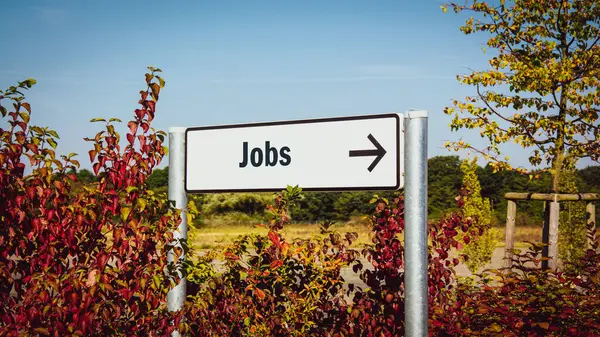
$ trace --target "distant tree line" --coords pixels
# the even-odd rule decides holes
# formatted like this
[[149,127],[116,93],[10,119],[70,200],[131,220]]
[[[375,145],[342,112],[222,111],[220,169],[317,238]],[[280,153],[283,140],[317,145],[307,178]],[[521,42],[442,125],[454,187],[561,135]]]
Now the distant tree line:
[[[305,192],[302,200],[292,211],[293,222],[317,222],[325,220],[346,221],[353,217],[371,213],[372,207],[368,201],[376,194],[383,197],[392,198],[396,192],[390,191],[360,191],[356,192]],[[503,199],[506,192],[546,192],[550,183],[550,173],[539,173],[537,178],[512,171],[493,172],[491,165],[477,168],[477,174],[480,181],[482,197],[489,198],[492,208],[493,223],[501,223],[505,221],[507,202]],[[458,156],[436,156],[428,160],[428,185],[429,213],[431,218],[437,218],[456,209],[456,198],[462,185],[463,175],[460,165],[461,161]],[[191,196],[201,211],[201,218],[237,214],[240,221],[252,219],[259,221],[262,217],[264,208],[270,201],[271,193],[238,193],[233,194],[199,195]],[[575,171],[575,181],[579,193],[592,192],[600,193],[600,166],[590,166]],[[541,222],[543,217],[543,203],[539,201],[518,203],[517,225],[530,225]],[[155,169],[146,182],[150,188],[162,192],[166,192],[168,183],[168,167],[161,169]],[[78,180],[84,184],[93,181],[94,175],[89,170],[83,169],[77,172]]]

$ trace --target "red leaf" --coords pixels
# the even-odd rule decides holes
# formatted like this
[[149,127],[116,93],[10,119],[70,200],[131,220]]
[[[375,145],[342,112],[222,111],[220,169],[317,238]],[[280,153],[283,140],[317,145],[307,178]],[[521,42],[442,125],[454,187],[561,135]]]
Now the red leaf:
[[54,181],[53,182],[54,186],[62,192],[63,188],[64,188],[64,184],[61,182],[57,180],[56,180]]
[[156,111],[155,110],[155,105],[157,104],[153,101],[149,100],[147,101],[146,102],[147,107],[148,105],[148,110],[152,112]]
[[234,253],[229,252],[225,252],[224,255],[225,258],[233,260],[240,260],[240,258],[236,255],[232,254]]
[[135,138],[133,134],[128,133],[127,136],[126,134],[127,139],[131,145],[133,145],[135,140]]
[[138,139],[140,142],[140,148],[143,152],[144,150],[144,148],[146,144],[146,136],[142,135],[138,135]]
[[96,176],[97,174],[98,176],[98,173],[101,167],[100,163],[95,163],[93,166],[93,170]]
[[[155,99],[158,100],[158,98],[160,91],[160,87],[157,83],[153,83],[149,85],[152,91],[152,93]],[[152,110],[154,110],[153,108]]]
[[281,246],[281,244],[279,236],[276,232],[272,231],[271,230],[268,234],[268,236],[272,243],[278,248],[282,247]]
[[101,271],[105,267],[108,260],[108,254],[105,253],[105,252],[100,252],[98,255],[97,260],[96,260],[99,268]]
[[273,261],[270,265],[270,269],[273,270],[277,269],[278,268],[283,265],[283,261],[281,260],[277,260]]
[[265,298],[265,294],[261,289],[257,288],[256,289],[255,287],[254,292],[259,299],[262,300]]
[[138,125],[135,121],[130,121],[129,123],[128,121],[128,126],[131,133],[134,134],[136,133]]
[[147,111],[145,110],[137,109],[133,112],[135,112],[136,116],[139,120],[143,119],[143,118]]

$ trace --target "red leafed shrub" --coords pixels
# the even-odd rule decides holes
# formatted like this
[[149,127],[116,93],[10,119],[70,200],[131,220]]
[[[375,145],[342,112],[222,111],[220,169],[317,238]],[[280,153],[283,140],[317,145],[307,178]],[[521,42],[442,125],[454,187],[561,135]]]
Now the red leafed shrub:
[[[30,125],[31,107],[25,100],[23,92],[35,83],[32,79],[0,92],[0,112],[6,129],[0,128],[0,336],[42,335],[57,336],[75,335],[86,336],[145,336],[168,335],[173,328],[170,317],[165,313],[165,295],[174,280],[169,272],[178,266],[167,264],[166,253],[172,236],[169,232],[178,226],[179,212],[171,207],[166,200],[147,190],[144,181],[165,154],[164,133],[154,131],[150,126],[155,114],[155,106],[164,82],[157,74],[160,70],[151,68],[146,77],[147,88],[140,92],[139,106],[128,126],[124,143],[114,124],[119,119],[95,119],[91,121],[106,122],[105,129],[88,140],[93,148],[88,152],[98,181],[73,194],[72,187],[76,178],[71,171],[80,165],[71,155],[57,157],[55,150],[59,136],[55,131]],[[26,162],[32,172],[26,174]]]
[[[341,321],[337,324],[339,336],[404,336],[404,246],[400,238],[404,231],[404,218],[403,197],[396,197],[392,203],[378,197],[373,200],[376,204],[375,214],[372,218],[372,229],[373,245],[363,249],[362,254],[371,264],[373,268],[364,268],[360,260],[354,261],[353,269],[357,272],[361,269],[360,276],[368,288],[351,287],[348,295],[353,296],[353,303],[340,311],[348,314],[338,316]],[[436,326],[439,315],[444,315],[451,306],[455,277],[454,267],[459,263],[458,259],[449,255],[452,248],[460,248],[460,243],[455,239],[459,232],[468,230],[469,223],[464,223],[459,215],[455,214],[434,223],[429,224],[428,285],[430,326]]]
[[[115,129],[116,119],[91,121],[105,123],[104,130],[87,139],[93,146],[89,154],[96,180],[75,193],[73,170],[80,165],[71,155],[57,157],[54,151],[59,136],[52,130],[30,125],[31,108],[21,93],[35,84],[31,79],[0,93],[0,112],[6,129],[0,129],[0,336],[46,335],[51,336],[168,336],[176,326],[185,336],[321,336],[387,337],[404,335],[404,213],[402,196],[391,201],[375,196],[371,227],[372,243],[360,251],[349,248],[357,233],[341,234],[331,229],[331,223],[321,224],[321,235],[308,240],[286,240],[281,232],[290,219],[288,209],[301,197],[299,188],[290,187],[277,196],[267,211],[270,218],[268,235],[245,235],[221,251],[214,251],[192,264],[189,278],[196,293],[188,298],[183,318],[166,310],[166,292],[177,280],[176,274],[191,266],[185,262],[167,263],[166,252],[171,249],[172,232],[179,225],[180,213],[164,198],[148,190],[144,181],[165,155],[164,133],[150,128],[163,81],[151,67],[139,105],[127,127],[124,140]],[[532,251],[516,254],[512,272],[490,271],[474,284],[456,283],[454,267],[458,264],[459,234],[469,232],[471,223],[455,213],[429,225],[428,258],[429,328],[430,336],[600,336],[600,259],[598,234],[590,227],[591,248],[567,273],[544,271],[528,265],[539,262],[540,247],[534,246]],[[365,285],[346,284],[341,271],[350,266]]]
[[[184,330],[196,336],[392,336],[404,335],[404,269],[403,246],[400,236],[404,230],[403,199],[398,196],[391,205],[386,199],[375,198],[376,209],[372,221],[373,244],[359,252],[348,248],[355,238],[355,233],[342,234],[329,230],[328,224],[321,225],[322,239],[297,240],[288,244],[279,232],[290,221],[286,211],[298,190],[290,187],[275,199],[275,205],[267,210],[273,217],[267,236],[249,235],[243,237],[216,255],[225,261],[224,270],[200,285],[200,291],[188,304]],[[459,261],[449,255],[450,248],[460,248],[455,238],[461,230],[469,228],[457,214],[430,226],[429,233],[432,240],[429,257],[429,300],[432,316],[443,315],[445,309],[450,308],[454,283],[454,267]],[[345,287],[340,269],[350,265],[369,289],[350,284]],[[363,265],[366,259],[371,266],[366,269]]]
[[554,273],[540,268],[542,246],[535,245],[528,251],[516,254],[513,258],[513,266],[511,272],[499,271],[490,271],[496,278],[492,278],[488,284],[460,285],[456,292],[456,300],[450,312],[442,318],[444,323],[439,329],[444,335],[461,336],[600,336],[600,255],[598,251],[599,239],[594,228],[590,228],[590,239],[593,243],[581,260],[573,262],[578,265],[565,270],[580,270],[577,274]]
[[[322,226],[324,239],[287,242],[279,232],[289,220],[286,210],[296,190],[289,189],[278,196],[269,211],[273,218],[268,236],[252,235],[243,237],[221,252],[215,252],[203,264],[204,269],[214,256],[226,262],[221,270],[203,271],[206,276],[198,294],[188,303],[184,330],[195,336],[404,336],[404,265],[402,236],[404,229],[403,198],[398,196],[392,203],[380,197],[374,198],[375,210],[372,219],[372,243],[360,252],[347,248],[354,238],[352,233],[343,236]],[[461,249],[457,236],[469,231],[471,223],[455,213],[429,225],[428,285],[429,305],[429,336],[600,336],[600,259],[597,235],[589,236],[596,242],[574,269],[582,272],[571,275],[541,270],[525,263],[539,262],[540,246],[533,251],[515,255],[514,272],[490,271],[476,282],[463,284],[456,282],[454,267],[459,263],[457,251]],[[366,285],[346,284],[339,269],[350,265]]]
[[275,198],[274,205],[268,207],[267,214],[272,218],[268,224],[268,236],[245,235],[217,254],[219,259],[224,261],[223,270],[216,276],[201,284],[199,292],[188,301],[182,329],[186,335],[197,336],[322,336],[332,329],[340,307],[345,303],[343,296],[343,280],[340,276],[340,270],[345,261],[352,259],[357,253],[346,248],[356,237],[356,233],[348,233],[343,237],[338,233],[328,230],[328,224],[321,225],[324,239],[297,240],[289,243],[283,238],[280,231],[289,221],[287,210],[298,198],[300,189],[290,187]]

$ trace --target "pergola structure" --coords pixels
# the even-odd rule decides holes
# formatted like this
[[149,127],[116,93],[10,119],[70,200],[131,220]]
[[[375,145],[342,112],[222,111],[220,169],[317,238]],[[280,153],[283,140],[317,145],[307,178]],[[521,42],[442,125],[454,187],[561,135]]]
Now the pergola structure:
[[518,193],[510,192],[505,194],[505,198],[508,202],[505,235],[505,257],[504,266],[508,268],[512,268],[512,261],[514,245],[515,222],[517,206],[516,201],[522,200],[527,201],[536,200],[545,201],[545,210],[546,214],[543,228],[542,241],[545,245],[543,252],[543,257],[549,258],[542,261],[542,268],[550,268],[556,271],[558,264],[558,235],[560,204],[561,201],[587,201],[586,211],[588,225],[595,223],[595,201],[600,200],[600,195],[595,193],[569,194],[547,193]]

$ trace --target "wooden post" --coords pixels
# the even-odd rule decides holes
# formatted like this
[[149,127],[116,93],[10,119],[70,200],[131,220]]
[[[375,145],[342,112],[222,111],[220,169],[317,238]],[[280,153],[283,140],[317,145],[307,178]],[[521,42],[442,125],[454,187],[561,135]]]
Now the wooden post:
[[542,257],[548,259],[543,261],[542,262],[542,269],[546,269],[550,268],[553,270],[557,270],[558,260],[558,251],[557,247],[558,237],[558,229],[560,205],[559,206],[558,198],[554,198],[554,200],[545,201],[544,216],[544,225],[542,235],[542,243],[545,244],[542,253]]
[[[588,203],[586,207],[587,219],[587,225],[588,229],[593,227],[596,226],[595,219],[596,219],[595,208],[595,204],[593,201]],[[591,248],[592,243],[590,239],[588,237],[587,242],[587,249]]]
[[[510,219],[516,216],[512,213],[516,211],[515,200],[545,200],[543,234],[542,241],[545,245],[542,252],[543,257],[546,258],[542,263],[542,269],[553,268],[551,269],[556,270],[558,266],[558,229],[559,225],[560,201],[590,201],[586,208],[588,215],[588,226],[591,222],[595,222],[595,206],[593,202],[600,200],[600,194],[596,193],[558,194],[554,193],[523,193],[507,192],[504,198],[508,200],[506,235],[506,246],[505,257],[512,257],[508,250],[513,248],[514,222],[511,227]],[[505,261],[505,266],[510,266],[510,261]]]
[[[544,201],[543,227],[542,230],[542,242],[544,246],[542,250],[542,258],[549,258],[549,239],[550,235],[549,226],[549,216],[550,210],[549,205],[550,201]],[[547,260],[543,260],[541,265],[542,269],[548,269],[549,261]]]
[[550,215],[549,238],[549,267],[554,271],[556,271],[558,267],[558,237],[560,206],[559,202],[556,198],[555,200],[550,202]]
[[504,265],[507,269],[512,267],[512,261],[514,245],[515,222],[516,220],[516,202],[513,200],[508,200],[506,227],[505,230],[505,248]]

